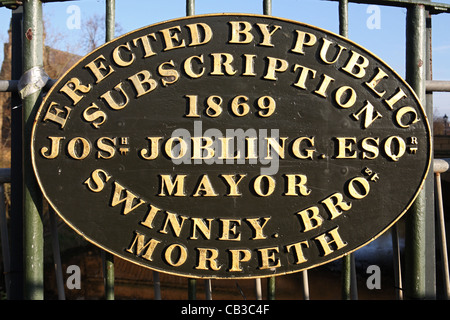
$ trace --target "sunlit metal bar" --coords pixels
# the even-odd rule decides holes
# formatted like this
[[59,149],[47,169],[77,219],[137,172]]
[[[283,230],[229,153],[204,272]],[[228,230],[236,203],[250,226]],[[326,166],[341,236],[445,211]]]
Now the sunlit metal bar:
[[[410,299],[432,299],[435,297],[434,234],[434,215],[433,198],[434,187],[433,174],[432,171],[426,178],[424,184],[417,197],[406,216],[405,251],[405,298]],[[431,119],[433,113],[432,106],[426,105],[425,86],[427,61],[426,46],[426,11],[424,5],[415,5],[407,8],[406,23],[406,80],[411,86],[426,109],[427,116]]]
[[[18,90],[18,86],[19,80],[0,80],[0,92],[17,92]],[[55,84],[57,80],[49,79],[51,80],[48,80],[43,90],[48,90]]]
[[449,268],[448,255],[445,225],[443,202],[442,190],[441,177],[441,173],[447,172],[450,167],[450,159],[434,159],[434,169],[436,185],[437,198],[436,200],[438,208],[436,222],[438,234],[439,246],[442,262],[442,269],[444,290],[444,294],[446,299],[450,299],[450,281]]
[[[110,253],[105,251],[102,255],[103,265],[104,282],[105,290],[105,300],[114,300],[114,283],[115,279],[114,270],[114,256]],[[115,34],[115,0],[105,0],[105,6],[106,4],[105,13],[105,42],[109,42],[114,38]]]
[[450,92],[450,81],[443,81],[431,80],[427,80],[426,83],[426,91],[429,92]]
[[[37,109],[42,101],[41,89],[23,98],[22,102],[23,108],[23,131],[24,135],[23,150],[24,198],[24,269],[25,300],[42,300],[44,297],[44,282],[43,231],[42,208],[42,197],[33,171],[31,159],[31,132]],[[24,10],[23,29],[24,33],[23,54],[23,70],[26,72],[34,67],[43,67],[43,36],[42,13],[42,4],[40,0],[30,0],[24,2]]]

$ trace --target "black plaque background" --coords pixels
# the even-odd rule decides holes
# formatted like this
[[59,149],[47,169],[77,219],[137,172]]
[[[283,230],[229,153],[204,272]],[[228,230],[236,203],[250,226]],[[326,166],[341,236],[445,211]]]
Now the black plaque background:
[[[236,277],[255,277],[294,272],[335,259],[368,243],[400,218],[416,197],[428,169],[430,161],[430,132],[423,110],[414,94],[404,81],[380,60],[357,45],[329,32],[296,22],[264,16],[232,15],[206,15],[179,19],[143,28],[114,40],[85,57],[59,80],[47,96],[38,113],[33,134],[33,162],[39,183],[48,201],[66,222],[89,241],[123,258],[156,270],[184,276],[217,278]],[[295,159],[289,155],[280,161],[280,169],[275,177],[277,186],[273,195],[259,198],[247,186],[267,165],[229,164],[175,165],[167,158],[146,161],[139,157],[139,150],[147,145],[146,136],[163,136],[167,139],[175,129],[184,128],[194,134],[194,121],[202,120],[202,132],[210,128],[217,128],[225,135],[225,129],[278,129],[280,137],[289,137],[289,142],[300,136],[315,137],[316,152],[313,161]],[[213,39],[206,45],[161,52],[161,36],[152,44],[157,55],[146,59],[138,58],[131,68],[114,67],[117,71],[95,86],[73,110],[65,128],[61,131],[54,123],[41,121],[51,100],[70,107],[71,101],[57,91],[74,75],[84,83],[93,83],[93,77],[84,66],[101,53],[110,61],[112,48],[135,38],[173,26],[180,26],[186,35],[185,24],[205,22],[213,29]],[[148,203],[168,211],[189,217],[218,218],[241,218],[272,217],[265,229],[267,239],[253,241],[251,229],[243,220],[240,227],[241,241],[219,241],[218,224],[213,224],[211,239],[189,240],[191,228],[184,228],[179,238],[160,233],[164,215],[154,221],[155,228],[151,230],[140,225],[148,210]],[[130,103],[124,110],[115,111],[102,107],[108,114],[108,119],[98,130],[82,120],[81,114],[93,101],[103,106],[99,96],[141,69],[148,69],[159,83],[153,92]],[[233,116],[226,110],[217,118],[202,117],[198,119],[184,117],[187,105],[184,96],[190,94],[205,97],[217,94],[227,101],[240,94],[247,95],[251,101],[268,94],[277,100],[276,113],[268,118],[258,117],[255,112],[240,118]],[[336,144],[332,137],[378,137],[382,139],[394,135],[418,138],[418,154],[407,153],[396,163],[381,154],[376,160],[348,159],[334,159]],[[94,152],[85,160],[73,160],[64,155],[50,161],[40,156],[40,149],[49,143],[48,136],[65,136],[65,142],[76,136],[88,138],[92,143],[99,137],[129,137],[131,151],[125,156],[117,155],[111,160],[95,159]],[[314,33],[318,39],[325,37],[346,47],[348,52],[353,49],[371,60],[364,79],[355,79],[339,70],[346,58],[331,66],[317,62],[317,45],[304,55],[290,53],[296,29]],[[290,70],[295,63],[332,76],[336,86],[349,85],[357,91],[359,103],[347,110],[340,108],[332,102],[332,92],[326,100],[312,93],[315,85],[303,90],[292,86],[298,73]],[[377,96],[363,85],[371,76],[378,65],[390,76],[376,88],[393,93],[392,88],[401,87],[408,96],[401,105],[411,105],[418,111],[421,121],[406,130],[393,125],[393,115]],[[345,181],[360,175],[366,166],[379,173],[379,181],[371,184],[370,194],[362,200],[350,200],[353,208],[332,221],[318,202],[334,193],[344,191]],[[253,23],[268,23],[282,26],[273,39],[274,48],[253,44],[229,44],[229,20],[244,20]],[[201,174],[208,174],[219,197],[159,197],[158,174],[188,174],[186,189],[190,196]],[[219,249],[222,263],[229,260],[227,248],[252,248],[252,261],[241,264],[245,271],[230,274],[226,264],[218,271],[204,271],[195,269],[198,247]],[[246,54],[256,54],[255,77],[206,75],[211,71],[209,56],[213,52],[228,52],[236,58]],[[190,80],[185,74],[174,84],[162,88],[156,69],[163,62],[174,60],[177,71],[186,57],[204,54],[205,76]],[[144,199],[147,203],[125,216],[121,214],[122,206],[110,207],[112,181],[116,181]],[[135,230],[161,241],[151,262],[126,252]],[[337,226],[341,236],[348,244],[344,249],[323,257],[312,239]],[[306,174],[311,194],[306,197],[284,197],[284,174]],[[321,227],[303,234],[296,213],[312,205],[318,205],[325,220]],[[350,115],[362,108],[364,100],[369,100],[384,117],[363,131],[360,121],[353,121]],[[188,249],[188,259],[181,267],[172,267],[162,261],[163,249],[173,243],[183,244]],[[281,267],[271,270],[258,270],[259,257],[254,249],[279,246]],[[90,192],[83,183],[95,169],[103,169],[113,176],[101,193]],[[263,80],[267,56],[289,60],[289,70],[277,75],[278,81]],[[226,187],[218,174],[247,174],[239,186],[243,197],[225,197]],[[306,263],[295,265],[290,255],[285,255],[284,246],[304,240],[310,241],[309,249],[305,249]],[[241,63],[234,63],[239,74],[242,69]],[[325,154],[326,158],[320,159],[319,154]]]

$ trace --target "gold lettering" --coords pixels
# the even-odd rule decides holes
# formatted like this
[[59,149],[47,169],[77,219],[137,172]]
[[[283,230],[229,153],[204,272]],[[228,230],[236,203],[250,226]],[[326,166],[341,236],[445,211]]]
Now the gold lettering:
[[[302,137],[295,139],[293,143],[292,144],[292,151],[295,156],[296,157],[300,159],[309,159],[313,160],[313,155],[315,150],[314,145],[314,137],[309,138],[307,137]],[[305,152],[306,150],[306,155],[302,153],[300,149],[300,144],[305,140],[309,143],[310,148],[304,149]]]
[[[287,174],[285,175],[288,179],[288,183],[287,192],[283,195],[288,196],[299,196],[298,192],[297,194],[297,188],[299,191],[301,196],[308,196],[311,192],[311,190],[306,186],[307,178],[305,175],[299,174]],[[298,183],[296,181],[299,179]]]
[[[116,138],[102,137],[97,140],[97,146],[100,151],[97,152],[97,158],[102,159],[110,159],[115,156],[116,148],[115,149],[116,142]],[[106,141],[110,142],[111,144],[106,143]]]
[[[222,233],[221,237],[217,240],[239,241],[241,240],[241,234],[237,231],[236,227],[241,225],[241,220],[237,219],[220,219],[222,226]],[[230,238],[230,236],[235,236],[234,238]]]
[[149,141],[149,149],[144,148],[140,150],[140,156],[146,160],[153,160],[157,158],[158,156],[158,151],[159,141],[163,138],[161,137],[146,137]]
[[204,219],[198,218],[191,218],[192,222],[192,236],[189,238],[196,241],[198,238],[196,230],[200,230],[204,237],[209,240],[211,235],[211,223],[214,219],[206,219],[208,222],[208,226],[205,222]]
[[[114,186],[115,186],[111,202],[111,206],[114,207],[120,203],[125,202],[123,208],[122,215],[126,215],[144,203],[146,202],[139,198],[129,190],[124,188],[123,186],[116,182],[114,182]],[[122,195],[125,193],[125,196]]]
[[[254,237],[251,239],[254,240],[260,240],[265,239],[268,237],[263,233],[263,229],[271,218],[269,217],[264,217],[266,218],[248,218],[244,220],[248,221],[253,228],[255,232]],[[260,221],[261,219],[263,220],[260,224]]]
[[68,97],[72,99],[74,105],[75,105],[85,96],[77,94],[77,92],[86,93],[87,93],[92,89],[92,85],[90,84],[86,86],[81,84],[81,81],[77,78],[73,77],[65,83],[65,85],[58,91],[65,93]]
[[337,192],[331,195],[327,198],[321,201],[325,206],[328,210],[331,215],[331,219],[334,219],[343,213],[343,211],[347,211],[351,209],[352,205],[349,203],[344,202],[342,194]]
[[[102,55],[100,55],[92,61],[86,65],[85,64],[85,68],[88,68],[93,74],[96,78],[96,83],[98,83],[105,79],[108,76],[114,72],[114,70],[110,65],[108,69],[102,61],[101,61],[97,63],[98,60],[101,60],[106,61],[106,58]],[[113,54],[113,59],[114,57],[114,52]]]
[[159,31],[162,33],[165,44],[164,52],[165,51],[185,47],[185,41],[183,40],[180,41],[179,37],[178,37],[181,32],[181,30],[180,26],[176,26],[165,29]]
[[[172,159],[179,159],[183,157],[184,157],[187,151],[187,144],[182,138],[178,137],[171,137],[166,141],[165,146],[165,151],[166,155]],[[179,153],[176,157],[173,153],[173,149],[174,151],[175,147],[179,148]],[[179,140],[178,141],[179,144],[174,147],[173,145],[175,140]]]
[[238,185],[246,175],[245,174],[243,175],[239,174],[240,177],[236,182],[235,177],[237,175],[228,175],[222,174],[219,176],[223,177],[228,184],[229,188],[229,193],[228,191],[227,196],[242,196],[242,192],[241,194],[238,189]]
[[121,82],[114,87],[114,91],[123,93],[122,94],[123,100],[121,103],[116,102],[114,98],[113,100],[112,94],[113,90],[110,90],[99,97],[103,98],[105,100],[110,108],[116,110],[120,110],[127,106],[128,102],[129,102],[129,98],[128,96],[122,87],[123,83]]
[[[212,38],[212,34],[213,36],[212,30],[209,25],[208,25],[204,23],[197,23],[193,24],[189,24],[185,26],[190,30],[191,36],[191,41],[189,45],[190,46],[195,46],[202,45],[208,43]],[[200,33],[203,33],[204,38],[202,39],[201,40]],[[199,32],[199,26],[201,30],[202,28],[202,32]]]
[[[221,265],[219,266],[217,261],[218,253],[219,255],[219,250],[214,248],[196,248],[199,252],[199,259],[198,264],[195,268],[199,270],[208,270],[210,269],[216,271],[220,270],[222,266]],[[207,262],[209,262],[209,269],[207,266]],[[209,253],[209,258],[208,256]]]
[[209,179],[208,175],[203,175],[200,182],[199,183],[195,192],[192,197],[204,196],[205,197],[218,196],[218,195],[214,190]]
[[314,34],[301,31],[295,29],[296,33],[296,41],[294,47],[291,51],[296,53],[305,54],[304,50],[304,46],[312,47],[317,41],[317,37]]
[[228,23],[230,23],[232,27],[231,32],[231,38],[229,42],[230,43],[245,44],[249,43],[253,40],[253,36],[250,31],[252,27],[250,23],[246,21],[231,21]]
[[392,111],[394,104],[395,104],[403,98],[407,97],[406,96],[406,95],[401,88],[398,88],[398,91],[391,97],[387,100],[384,100],[385,102],[389,107]]
[[205,68],[203,66],[200,70],[200,73],[195,73],[192,66],[192,61],[193,59],[198,60],[202,65],[203,63],[203,55],[199,55],[201,56],[192,56],[186,59],[183,64],[185,73],[192,78],[197,79],[195,78],[200,78],[204,73]]
[[325,38],[322,38],[323,42],[320,52],[320,57],[323,62],[327,64],[332,64],[336,63],[340,56],[342,52],[342,51],[346,50],[346,48],[338,44],[337,45],[339,48],[332,61],[329,61],[327,58],[327,54],[329,49],[332,42],[329,40]]
[[231,255],[231,267],[228,272],[239,272],[243,271],[241,264],[243,262],[247,262],[250,260],[251,256],[251,251],[248,249],[230,249]]
[[[136,234],[130,246],[126,251],[137,256],[140,256],[145,259],[149,261],[153,261],[152,258],[153,253],[157,245],[162,242],[155,239],[151,239],[146,243],[144,245],[145,239],[145,235],[139,233],[139,232],[135,231]],[[136,248],[136,250],[135,251],[132,249]],[[143,255],[142,254],[145,249],[145,251]]]
[[213,56],[213,71],[209,74],[212,75],[225,75],[223,71],[224,70],[225,71],[227,75],[233,75],[237,72],[233,67],[231,64],[232,63],[234,59],[232,55],[228,53],[211,53],[211,56]]
[[[83,119],[91,123],[92,126],[97,129],[106,121],[107,117],[106,113],[103,111],[93,102],[90,106],[83,111]],[[94,110],[93,113],[89,111]]]
[[291,248],[294,248],[295,256],[296,260],[295,264],[300,264],[306,262],[307,260],[304,255],[303,252],[302,246],[308,248],[309,248],[309,245],[307,241],[302,241],[297,243],[291,244],[286,246],[286,250],[289,252]]
[[384,78],[388,78],[388,76],[382,69],[378,68],[377,69],[377,73],[370,81],[365,83],[370,89],[380,97],[382,97],[386,92],[387,91],[379,92],[377,89],[376,91],[376,87]]
[[155,217],[157,213],[161,211],[162,210],[152,205],[150,205],[150,209],[144,221],[141,221],[140,224],[141,224],[148,228],[152,229],[153,227],[153,222]]
[[271,57],[267,57],[268,61],[268,64],[266,74],[263,78],[268,80],[272,80],[276,81],[278,79],[276,76],[276,72],[280,73],[286,71],[288,67],[288,61],[283,59]]
[[[164,190],[165,185],[168,195],[179,196],[186,196],[184,189],[184,180],[186,176],[187,175],[176,175],[175,180],[173,182],[170,175],[162,175],[164,174],[160,175],[161,180],[160,183],[161,187],[160,191],[159,196],[166,196],[166,194]],[[173,194],[173,190],[175,189],[176,186],[176,190],[175,194]]]
[[174,67],[174,63],[173,60],[168,61],[170,62],[165,62],[160,65],[159,64],[158,71],[159,75],[163,77],[161,80],[161,82],[164,87],[170,84],[172,84],[179,80],[179,72],[173,69],[165,69],[164,66],[169,65],[173,67]]
[[[187,258],[187,250],[185,246],[178,244],[173,244],[166,248],[165,254],[164,256],[168,264],[172,266],[177,267],[185,263],[185,262]],[[179,252],[178,256],[177,261],[173,261],[172,254],[173,252],[177,247]]]
[[[356,151],[352,150],[352,146],[356,143],[356,138],[352,137],[337,137],[338,143],[338,155],[335,157],[338,159],[346,159],[357,158],[357,156]],[[350,152],[349,154],[346,152]]]
[[[185,221],[188,217],[184,216],[178,215],[175,213],[166,212],[167,215],[163,229],[159,231],[160,233],[167,234],[169,230],[167,230],[170,223],[171,228],[174,233],[176,237],[179,237],[183,226]],[[180,223],[177,217],[179,216],[181,220],[181,222]]]
[[48,147],[42,147],[41,150],[41,155],[47,159],[54,159],[59,155],[60,149],[60,142],[66,138],[64,137],[55,137],[49,136],[48,139],[50,139],[51,143],[50,144],[50,152],[47,156],[46,152],[47,153],[49,149]]
[[376,120],[382,117],[382,115],[376,110],[374,110],[374,106],[368,101],[367,100],[365,106],[358,111],[358,113],[353,113],[352,116],[357,120],[359,120],[362,113],[364,112],[364,122],[363,126],[365,130],[366,129]]
[[[314,239],[319,240],[320,246],[323,250],[323,255],[326,256],[332,253],[337,250],[341,249],[347,245],[348,244],[344,242],[340,236],[338,232],[338,227],[335,227],[337,228],[331,230],[327,233],[322,234]],[[335,249],[331,248],[331,246],[334,242]]]
[[95,192],[97,193],[102,191],[104,187],[106,182],[108,182],[111,177],[107,172],[101,169],[97,169],[92,172],[90,177],[86,180],[85,179],[84,184],[88,187],[90,191]]
[[308,208],[297,213],[298,216],[300,217],[303,224],[304,230],[301,231],[303,232],[307,232],[311,230],[321,226],[324,220],[320,215],[319,212],[319,208],[315,206],[313,206]]
[[62,130],[64,127],[69,117],[71,110],[71,108],[64,106],[65,111],[61,109],[56,107],[60,105],[54,102],[51,102],[49,106],[43,119],[44,122],[49,120],[59,124]]
[[[407,128],[416,123],[420,121],[417,114],[416,110],[412,107],[408,106],[406,106],[397,110],[395,117],[396,121],[396,122],[399,126],[403,128]],[[403,123],[403,118],[407,113],[412,114],[411,119],[408,123]]]
[[[354,198],[359,200],[364,198],[368,195],[370,191],[370,187],[369,183],[365,178],[361,177],[356,177],[351,180],[350,181],[348,185],[348,191],[350,195]],[[356,181],[360,188],[355,187]]]
[[155,55],[156,53],[152,50],[149,39],[150,35],[155,41],[156,39],[156,37],[154,33],[152,33],[147,35],[133,39],[133,43],[136,47],[139,40],[140,41],[141,41],[144,51],[145,54],[144,57],[145,58]]
[[[257,194],[258,195],[264,197],[268,196],[272,194],[275,188],[275,181],[273,177],[265,175],[259,175],[254,181],[254,190]],[[262,181],[263,179],[267,181],[267,186],[265,191],[263,191],[262,186]]]
[[366,73],[365,68],[369,66],[369,60],[365,57],[358,53],[352,50],[351,52],[351,56],[347,63],[342,69],[348,73],[356,78],[360,78],[364,77],[365,73]]
[[137,93],[137,97],[139,97],[152,91],[156,88],[157,84],[156,80],[152,79],[151,76],[150,72],[147,70],[143,70],[128,78],[133,84],[135,89]]
[[[123,44],[116,47],[113,51],[112,56],[113,60],[118,66],[122,67],[126,67],[130,65],[135,61],[135,57],[134,53],[132,53],[129,42],[125,43],[127,44]],[[123,59],[121,54],[120,49],[125,49],[125,51],[127,51],[131,53],[129,56],[131,57],[127,60]]]
[[314,79],[316,74],[316,70],[311,69],[297,64],[295,64],[293,69],[294,73],[298,68],[301,68],[301,71],[299,75],[296,83],[293,85],[302,89],[306,89],[305,83],[308,78],[308,75],[311,74],[311,78],[313,78]]
[[259,28],[263,36],[263,41],[258,45],[265,46],[273,47],[274,46],[271,42],[271,39],[273,35],[277,30],[281,29],[281,26],[274,25],[272,31],[269,32],[269,25],[267,24],[257,23],[257,25]]
[[275,253],[279,253],[279,248],[277,247],[271,247],[269,248],[264,248],[258,249],[261,255],[261,266],[259,269],[263,270],[265,269],[276,268],[281,266],[281,262],[280,261],[275,255]]
[[67,147],[67,151],[68,153],[73,159],[78,160],[82,160],[86,158],[90,153],[91,147],[89,141],[82,137],[76,137],[72,139],[68,143]]

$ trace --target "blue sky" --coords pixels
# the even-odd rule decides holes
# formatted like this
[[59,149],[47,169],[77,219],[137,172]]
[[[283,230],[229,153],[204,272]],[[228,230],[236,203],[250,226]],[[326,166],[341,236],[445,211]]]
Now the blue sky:
[[[380,6],[373,6],[350,3],[349,8],[349,38],[379,56],[403,77],[405,70],[405,25],[406,9]],[[50,34],[55,33],[61,37],[54,45],[63,50],[68,47],[75,48],[82,36],[83,28],[83,22],[95,14],[102,16],[105,11],[105,0],[80,0],[49,3],[43,4],[43,14],[50,21],[49,30]],[[163,1],[133,0],[133,5],[128,0],[116,0],[116,21],[120,26],[121,33],[125,33],[150,24],[186,15],[186,9],[185,0],[167,0]],[[338,33],[338,25],[337,2],[320,0],[272,0],[272,15],[308,23]],[[450,38],[448,32],[450,28],[450,14],[433,15],[433,79],[438,80],[450,80]],[[224,1],[202,0],[195,0],[195,14],[231,12],[263,14],[262,0],[228,0]],[[434,115],[439,117],[445,114],[450,115],[450,93],[434,93]],[[11,14],[11,10],[4,8],[0,8],[0,42],[6,42]],[[81,21],[79,28],[69,28],[67,23],[73,16],[74,11],[68,11],[69,7],[74,5],[79,9]],[[450,3],[450,0],[441,0],[440,3]],[[1,48],[0,61],[4,60]]]

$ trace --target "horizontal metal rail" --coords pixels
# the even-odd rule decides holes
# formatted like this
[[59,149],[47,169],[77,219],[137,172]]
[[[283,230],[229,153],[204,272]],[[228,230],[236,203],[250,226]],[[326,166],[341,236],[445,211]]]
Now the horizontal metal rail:
[[[415,5],[419,5],[424,6],[426,10],[430,12],[430,14],[450,13],[450,4],[444,3],[440,3],[432,2],[425,0],[348,0],[348,2],[356,3],[361,4],[368,4],[388,6],[395,7],[400,7],[404,8],[409,7]],[[325,0],[328,1],[341,1],[339,0]]]

